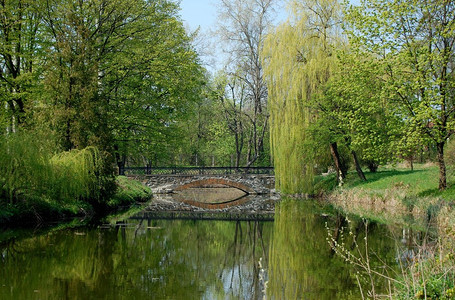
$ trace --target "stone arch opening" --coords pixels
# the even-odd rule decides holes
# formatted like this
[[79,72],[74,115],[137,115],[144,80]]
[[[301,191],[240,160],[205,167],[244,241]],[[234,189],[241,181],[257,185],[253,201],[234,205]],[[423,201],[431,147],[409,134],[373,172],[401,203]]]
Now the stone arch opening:
[[191,188],[199,188],[211,186],[215,187],[221,185],[236,188],[246,193],[247,194],[256,194],[256,191],[254,190],[250,187],[241,183],[220,178],[208,178],[210,179],[205,179],[193,181],[189,183],[184,184],[174,189],[174,191],[182,191]]

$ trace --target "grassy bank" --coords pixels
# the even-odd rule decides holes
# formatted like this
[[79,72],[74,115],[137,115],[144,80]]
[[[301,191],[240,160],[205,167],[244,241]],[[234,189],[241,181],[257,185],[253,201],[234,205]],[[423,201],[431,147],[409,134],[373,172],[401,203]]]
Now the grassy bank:
[[[392,281],[394,288],[388,296],[394,299],[455,299],[455,210],[453,209],[455,201],[455,185],[454,178],[449,177],[448,188],[444,191],[438,191],[438,168],[431,165],[419,165],[412,171],[407,168],[390,167],[384,168],[374,173],[366,173],[367,182],[360,181],[355,173],[350,173],[342,187],[337,187],[333,185],[334,178],[326,177],[319,179],[319,187],[328,190],[327,199],[336,207],[348,213],[385,223],[401,224],[404,228],[409,226],[417,227],[423,232],[430,228],[434,233],[430,235],[425,234],[424,240],[416,243],[411,249],[413,254],[412,259],[401,265],[401,273]],[[366,272],[370,271],[367,259],[363,261]]]
[[128,207],[137,202],[144,202],[150,199],[152,195],[150,188],[148,188],[140,183],[141,182],[125,177],[127,176],[117,176],[116,181],[117,186],[117,190],[111,199],[107,202],[109,209],[116,210],[123,207]]
[[437,166],[431,165],[417,165],[414,169],[394,167],[385,167],[374,173],[368,172],[366,174],[367,182],[361,181],[355,173],[350,173],[346,181],[345,188],[348,189],[360,188],[372,194],[384,194],[385,191],[391,188],[405,190],[408,196],[412,198],[425,197],[437,197],[449,201],[455,201],[455,183],[454,178],[449,177],[448,188],[443,191],[438,191],[438,183],[439,171]]
[[436,215],[443,206],[451,206],[455,201],[455,183],[454,178],[449,177],[448,188],[443,191],[438,191],[438,168],[433,165],[417,165],[414,169],[395,167],[384,167],[373,173],[369,172],[364,173],[368,181],[361,181],[355,172],[349,173],[343,186],[338,188],[334,183],[334,177],[330,176],[319,178],[318,186],[320,191],[324,190],[329,201],[342,208],[361,215],[364,214],[368,217],[377,218],[388,218],[394,220],[408,220],[409,216],[426,219],[430,216]]
[[[71,201],[60,202],[45,198],[36,197],[25,199],[14,204],[6,203],[0,206],[0,225],[15,225],[17,224],[28,225],[36,223],[54,221],[62,221],[77,217],[86,217],[95,214],[94,209],[89,202],[75,199]],[[105,210],[101,213],[109,213],[125,209],[138,202],[145,202],[151,198],[151,191],[139,182],[119,175],[116,179],[116,191],[110,199],[104,204]]]

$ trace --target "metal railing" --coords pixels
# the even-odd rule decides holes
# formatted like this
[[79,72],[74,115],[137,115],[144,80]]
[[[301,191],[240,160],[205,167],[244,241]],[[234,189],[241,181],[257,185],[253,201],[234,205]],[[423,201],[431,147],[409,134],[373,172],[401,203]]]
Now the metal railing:
[[274,167],[125,167],[119,169],[119,174],[122,175],[216,175],[239,174],[255,174],[274,175]]

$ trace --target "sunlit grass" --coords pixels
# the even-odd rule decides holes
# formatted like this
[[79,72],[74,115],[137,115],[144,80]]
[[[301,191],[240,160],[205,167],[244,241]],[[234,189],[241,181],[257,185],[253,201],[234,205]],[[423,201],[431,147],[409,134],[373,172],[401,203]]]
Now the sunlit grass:
[[345,188],[361,188],[369,192],[374,193],[383,194],[387,189],[396,188],[406,189],[407,197],[437,197],[449,201],[455,200],[455,181],[449,176],[448,187],[445,191],[439,191],[438,189],[439,171],[437,166],[417,165],[413,171],[408,168],[400,168],[384,167],[377,172],[373,173],[369,172],[364,172],[367,179],[366,182],[361,181],[355,172],[350,172],[346,181]]
[[136,202],[142,202],[147,200],[151,198],[152,194],[150,188],[143,185],[138,181],[130,179],[125,176],[119,176],[116,178],[117,190],[113,197],[108,201],[108,205],[111,207],[125,206],[133,204]]

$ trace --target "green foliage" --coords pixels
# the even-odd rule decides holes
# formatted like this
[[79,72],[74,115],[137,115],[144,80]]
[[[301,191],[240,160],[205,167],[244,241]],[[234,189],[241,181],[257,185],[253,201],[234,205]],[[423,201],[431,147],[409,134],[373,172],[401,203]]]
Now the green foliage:
[[[114,142],[118,162],[122,161],[122,156],[129,157],[131,162],[135,162],[139,165],[151,164],[155,165],[162,164],[166,165],[173,164],[185,132],[181,129],[194,112],[193,107],[200,99],[201,90],[204,84],[205,78],[196,53],[191,44],[193,37],[187,34],[178,15],[178,5],[171,1],[160,1],[148,2],[137,0],[138,1],[122,1],[129,9],[123,25],[109,39],[109,44],[115,51],[108,52],[99,69],[104,74],[101,85],[102,96],[109,99],[109,118],[114,137]],[[118,14],[124,13],[119,9]]]
[[333,54],[333,47],[338,41],[339,34],[337,26],[340,12],[337,0],[291,2],[292,16],[288,21],[282,24],[268,36],[264,44],[263,57],[265,74],[268,82],[270,117],[270,131],[271,149],[275,171],[277,188],[286,193],[311,193],[313,186],[313,170],[314,162],[306,149],[308,140],[308,126],[313,121],[314,113],[309,107],[309,101],[322,87],[332,75],[335,66],[334,62],[336,58]]
[[29,119],[33,113],[32,107],[34,106],[33,100],[36,100],[36,96],[39,92],[39,83],[37,79],[39,75],[40,66],[37,62],[42,58],[43,50],[41,35],[42,24],[41,20],[43,11],[37,7],[43,2],[40,0],[23,0],[19,1],[3,1],[0,7],[0,126],[10,131],[14,131],[18,127],[34,121]]
[[198,158],[198,165],[212,166],[212,160],[216,166],[231,166],[231,155],[235,155],[235,144],[234,137],[230,131],[224,115],[222,106],[215,93],[208,90],[212,88],[210,83],[205,91],[204,97],[193,106],[193,115],[180,125],[185,138],[179,146],[178,163],[182,165],[196,165],[196,155]]
[[[193,36],[187,33],[179,16],[179,5],[174,1],[119,0],[111,1],[100,0],[78,1],[66,0],[36,1],[6,1],[0,8],[0,125],[6,132],[15,132],[25,127],[29,128],[52,129],[63,150],[83,149],[89,146],[97,147],[106,160],[121,159],[126,156],[148,162],[155,157],[172,157],[173,151],[183,136],[176,123],[182,122],[191,111],[190,106],[197,100],[204,82],[203,70],[192,44]],[[109,160],[103,169],[104,174],[111,173]]]
[[116,181],[117,188],[116,192],[108,202],[108,205],[113,208],[121,206],[127,206],[133,204],[137,202],[143,202],[151,198],[151,192],[150,188],[146,187],[139,182],[128,178],[124,176],[117,176]]
[[97,148],[90,147],[80,150],[73,150],[59,153],[53,156],[50,160],[50,164],[52,171],[52,181],[51,185],[55,188],[50,190],[55,193],[51,199],[99,199],[101,188],[101,179],[99,175],[103,165],[103,160]]
[[445,142],[454,133],[455,117],[453,98],[455,88],[454,83],[454,70],[452,66],[455,60],[454,52],[455,30],[455,6],[444,1],[434,1],[430,2],[418,0],[411,1],[391,0],[369,0],[363,2],[359,7],[352,6],[347,9],[346,16],[349,39],[352,45],[360,55],[375,57],[381,70],[381,78],[390,93],[389,100],[394,105],[407,126],[414,128],[421,134],[432,141],[438,147],[438,161],[440,169],[439,182],[439,189],[446,189],[446,173],[443,155]]
[[[240,167],[251,163],[257,166],[270,166],[269,149],[269,143],[254,145],[255,134],[264,134],[264,138],[255,137],[262,142],[268,138],[268,125],[264,129],[263,119],[258,115],[255,122],[252,117],[251,105],[244,99],[236,98],[238,86],[231,86],[239,83],[235,75],[228,76],[225,72],[220,72],[209,80],[203,91],[201,99],[192,106],[191,112],[184,122],[180,123],[179,128],[185,138],[180,141],[175,161],[182,165],[195,165],[197,155],[197,164],[207,166],[235,166],[238,158]],[[230,85],[235,91],[228,92]]]
[[[169,164],[173,161],[183,138],[181,124],[188,120],[194,104],[198,102],[205,79],[199,59],[192,45],[194,34],[187,33],[179,15],[179,3],[175,1],[121,0],[90,0],[86,1],[58,0],[40,1],[3,1],[0,7],[0,129],[3,133],[0,137],[0,200],[13,206],[2,211],[6,217],[15,213],[20,202],[38,206],[38,202],[70,206],[79,201],[103,209],[105,201],[115,190],[113,174],[114,159],[121,165],[129,161],[142,165],[162,162]],[[52,138],[47,138],[38,132],[52,132]]]
[[323,92],[313,98],[313,106],[318,113],[316,121],[312,124],[313,132],[312,139],[327,142],[337,142],[338,146],[343,145],[350,151],[354,151],[360,156],[361,160],[370,163],[381,164],[393,161],[395,156],[393,144],[399,137],[403,129],[402,121],[395,113],[395,108],[385,99],[383,82],[379,80],[378,63],[373,59],[345,51],[339,51],[337,62],[338,66],[337,71],[328,82]]
[[454,178],[455,174],[455,141],[451,139],[447,144],[446,150],[445,153],[445,157],[448,167],[448,171],[449,179]]
[[[40,207],[54,210],[51,206],[71,206],[83,201],[93,204],[101,201],[102,186],[105,182],[100,170],[104,164],[99,152],[95,147],[58,153],[58,148],[49,138],[38,134],[19,133],[9,135],[0,140],[0,202],[5,205],[6,217],[21,213],[27,214],[27,211],[16,211],[15,207],[25,210],[33,209],[39,214],[47,209],[36,209]],[[79,207],[85,207],[82,203]]]
[[43,193],[47,187],[45,183],[52,176],[49,161],[53,154],[49,150],[51,146],[44,141],[41,143],[37,137],[33,135],[18,134],[4,137],[0,140],[0,187],[2,195],[1,198],[8,199],[10,203],[14,203],[21,195],[31,193]]

